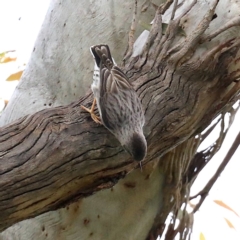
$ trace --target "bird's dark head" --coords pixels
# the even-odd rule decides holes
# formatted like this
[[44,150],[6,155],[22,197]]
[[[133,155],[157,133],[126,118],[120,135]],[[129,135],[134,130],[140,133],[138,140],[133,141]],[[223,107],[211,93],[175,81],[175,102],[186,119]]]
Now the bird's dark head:
[[146,140],[143,134],[135,133],[134,132],[132,136],[131,136],[129,141],[123,146],[128,153],[134,158],[134,160],[138,161],[142,161],[145,157],[147,152],[147,145]]

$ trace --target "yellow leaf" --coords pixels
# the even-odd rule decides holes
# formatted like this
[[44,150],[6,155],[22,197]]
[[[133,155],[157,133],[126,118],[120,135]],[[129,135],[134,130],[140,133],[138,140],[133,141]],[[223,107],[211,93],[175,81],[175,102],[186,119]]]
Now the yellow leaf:
[[2,57],[4,58],[1,58],[0,63],[7,63],[12,61],[16,61],[17,58],[6,57]]
[[234,225],[230,222],[231,221],[226,218],[224,218],[227,223],[229,227],[235,229]]
[[199,236],[199,240],[206,240],[204,234],[201,232]]
[[222,201],[220,200],[214,200],[214,202],[222,207],[223,207],[231,211],[237,216],[239,217],[239,216],[236,211],[235,211]]
[[22,76],[23,70],[22,70],[20,71],[19,71],[10,75],[6,80],[9,81],[20,80],[21,76]]

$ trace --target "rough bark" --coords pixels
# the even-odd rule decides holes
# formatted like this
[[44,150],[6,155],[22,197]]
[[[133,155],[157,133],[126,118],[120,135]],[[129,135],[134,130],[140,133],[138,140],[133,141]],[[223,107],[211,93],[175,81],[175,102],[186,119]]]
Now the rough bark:
[[[226,27],[224,36],[220,35],[215,38],[210,34],[223,22],[212,21],[218,1],[214,1],[211,6],[206,7],[201,19],[196,25],[187,23],[186,19],[191,20],[199,7],[197,3],[191,8],[189,4],[183,5],[182,9],[168,25],[166,32],[162,34],[160,9],[156,12],[155,20],[145,46],[140,55],[125,59],[125,71],[134,85],[141,99],[145,109],[146,125],[144,130],[148,143],[148,153],[142,173],[136,170],[131,173],[110,190],[106,190],[83,201],[91,202],[89,206],[98,205],[89,218],[78,212],[81,201],[70,206],[79,218],[74,225],[81,222],[83,227],[89,227],[93,218],[98,219],[98,212],[104,205],[100,196],[105,193],[104,200],[111,199],[111,194],[116,190],[117,194],[114,199],[127,196],[128,202],[120,200],[118,204],[127,208],[125,213],[130,216],[117,217],[113,214],[107,223],[111,226],[113,219],[117,220],[121,227],[113,229],[106,235],[106,229],[101,231],[90,230],[84,235],[99,239],[110,239],[114,236],[119,236],[119,239],[145,239],[152,226],[155,216],[161,212],[161,203],[162,193],[157,192],[162,188],[163,176],[176,168],[170,166],[164,161],[174,157],[182,164],[183,173],[175,178],[183,178],[189,164],[190,158],[185,162],[180,161],[179,152],[183,147],[188,145],[192,137],[206,127],[216,115],[220,113],[225,106],[229,104],[239,91],[239,83],[234,81],[239,77],[239,38],[237,29],[227,32],[230,26]],[[89,94],[79,100],[65,107],[60,107],[44,110],[35,114],[21,119],[1,129],[0,133],[1,163],[0,191],[2,204],[0,204],[2,213],[0,220],[3,229],[20,220],[39,215],[44,212],[62,207],[71,202],[105,188],[109,188],[116,184],[117,180],[137,166],[122,149],[112,135],[103,127],[92,122],[88,114],[81,111],[80,104],[90,106],[93,96]],[[142,218],[129,229],[129,225],[142,209]],[[42,227],[40,219],[35,235],[39,230],[46,237],[46,226]],[[154,195],[154,207],[147,209],[149,198]],[[134,191],[140,198],[132,197],[124,189]],[[164,182],[172,186],[172,179],[166,178]],[[239,19],[235,18],[235,25],[239,25]],[[70,216],[69,207],[64,214]],[[137,202],[140,206],[132,212]],[[7,237],[13,233],[6,233],[2,235]],[[51,234],[52,239],[57,239],[56,235]],[[208,28],[210,23],[214,23],[212,28]],[[75,239],[69,234],[67,239]],[[156,186],[156,191],[152,190],[152,186]],[[67,232],[71,231],[71,223]],[[181,33],[183,28],[186,36]],[[178,151],[172,151],[177,146]],[[216,14],[221,15],[221,11]],[[77,232],[75,227],[75,237]]]

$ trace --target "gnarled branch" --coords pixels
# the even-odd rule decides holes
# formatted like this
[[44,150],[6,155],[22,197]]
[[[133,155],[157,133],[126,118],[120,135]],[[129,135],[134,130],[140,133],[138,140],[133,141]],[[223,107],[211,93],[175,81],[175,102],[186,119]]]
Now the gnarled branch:
[[[112,187],[118,179],[123,177],[137,165],[122,148],[114,137],[102,126],[97,125],[93,122],[88,114],[81,111],[80,105],[90,106],[93,95],[89,94],[79,100],[67,106],[43,110],[33,115],[22,118],[7,126],[0,129],[0,206],[1,213],[0,220],[0,231],[21,220],[39,215],[44,212],[56,209],[79,198],[84,197],[102,189]],[[172,20],[168,27],[166,35],[158,35],[154,29],[150,33],[149,40],[140,56],[130,58],[125,67],[125,71],[129,77],[140,97],[145,110],[146,122],[144,131],[148,142],[148,154],[144,163],[154,160],[202,130],[240,90],[239,84],[233,81],[239,76],[239,70],[230,71],[230,67],[237,67],[238,49],[240,42],[237,38],[230,38],[217,47],[205,51],[201,58],[196,60],[190,59],[200,44],[201,36],[209,25],[217,3],[216,1],[213,9],[210,9],[198,28],[179,45],[184,47],[174,47],[173,37],[176,37],[179,21]],[[155,19],[161,22],[158,9]]]

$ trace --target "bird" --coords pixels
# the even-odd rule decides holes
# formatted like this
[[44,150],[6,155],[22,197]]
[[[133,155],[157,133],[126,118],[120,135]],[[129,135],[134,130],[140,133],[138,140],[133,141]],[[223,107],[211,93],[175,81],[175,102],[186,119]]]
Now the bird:
[[[89,47],[95,61],[93,82],[91,87],[94,97],[92,107],[89,109],[81,105],[82,108],[90,113],[93,120],[97,123],[103,124],[118,140],[126,151],[131,155],[134,160],[141,162],[145,157],[147,153],[147,143],[143,131],[143,127],[145,123],[145,118],[141,102],[137,94],[128,78],[121,68],[118,67],[113,59],[108,45],[104,44],[100,44]],[[94,108],[96,104],[100,115],[98,118],[94,112]]]

